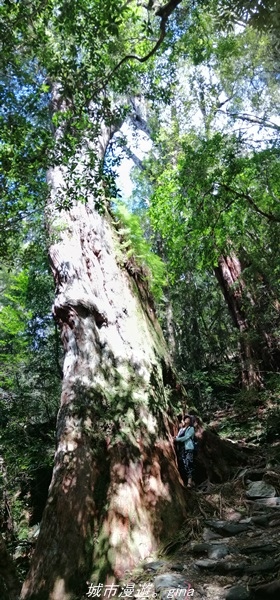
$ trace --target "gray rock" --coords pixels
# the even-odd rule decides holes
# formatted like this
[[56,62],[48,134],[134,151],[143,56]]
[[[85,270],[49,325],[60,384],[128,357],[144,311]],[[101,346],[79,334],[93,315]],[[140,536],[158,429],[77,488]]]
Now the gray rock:
[[246,563],[231,563],[223,561],[218,561],[210,559],[202,559],[194,562],[195,565],[200,569],[206,569],[211,570],[218,574],[232,573],[239,574],[243,574],[246,567]]
[[222,532],[226,535],[232,536],[249,530],[250,526],[250,524],[244,523],[245,524],[237,523],[226,523],[224,527],[222,528]]
[[264,600],[279,600],[280,596],[280,579],[258,586],[253,589],[255,599]]
[[280,505],[280,497],[271,497],[267,498],[262,498],[256,499],[256,503],[259,504],[266,506],[277,507],[279,507]]
[[234,586],[227,591],[225,596],[225,600],[249,600],[250,598],[250,594],[246,588],[242,586]]
[[267,525],[269,520],[269,516],[267,515],[260,515],[258,516],[252,516],[251,519],[252,523],[263,526]]
[[164,573],[166,574],[157,575],[154,580],[155,592],[159,592],[164,589],[168,588],[169,589],[176,589],[180,588],[187,589],[192,586],[188,580],[184,575],[173,573]]
[[246,523],[251,523],[252,521],[252,517],[245,517],[247,518],[242,518],[239,522],[243,524]]
[[251,531],[247,533],[247,536],[251,538],[258,537],[262,536],[262,531]]
[[184,565],[182,564],[177,563],[175,564],[170,565],[171,570],[178,571],[183,571],[184,569]]
[[250,483],[248,487],[247,486],[246,494],[248,498],[271,498],[276,496],[276,492],[275,488],[271,485],[263,481],[255,481]]
[[212,559],[202,559],[194,562],[195,566],[196,566],[201,569],[206,569],[215,570],[218,564],[216,560]]
[[151,571],[155,572],[159,570],[165,563],[164,561],[152,561],[148,563],[146,563],[143,565],[143,569],[147,571]]
[[195,543],[191,545],[191,549],[194,554],[207,554],[209,559],[216,559],[225,557],[230,552],[229,547],[217,540],[212,540],[212,543]]
[[210,544],[206,543],[198,543],[194,542],[196,543],[191,543],[190,547],[192,552],[196,554],[207,553],[210,547]]
[[212,540],[216,539],[220,539],[221,537],[221,535],[215,532],[211,531],[211,529],[205,527],[203,531],[202,537],[206,542]]
[[240,521],[240,523],[245,524],[243,523],[254,524],[263,526],[267,525],[270,517],[266,514],[257,514],[250,517],[245,518]]
[[218,559],[223,558],[230,553],[229,547],[221,544],[215,544],[210,546],[208,550],[208,558],[211,559]]
[[249,546],[244,546],[238,549],[241,554],[271,554],[275,553],[278,549],[278,547],[277,546],[272,544],[259,543],[257,544],[253,544]]
[[268,559],[269,560],[264,560],[254,565],[246,565],[246,573],[257,574],[261,572],[267,572],[274,571],[277,567],[277,562],[276,560]]
[[210,521],[206,521],[206,524],[223,535],[233,536],[245,531],[246,531],[251,527],[250,523],[236,523],[224,521],[216,521],[208,520]]
[[277,569],[280,565],[280,560],[274,560],[270,559],[262,561],[252,565],[245,562],[236,563],[232,562],[232,563],[225,561],[218,561],[210,559],[202,559],[194,562],[194,564],[200,569],[207,569],[213,571],[217,574],[241,574],[239,575],[248,574],[256,574],[273,571]]

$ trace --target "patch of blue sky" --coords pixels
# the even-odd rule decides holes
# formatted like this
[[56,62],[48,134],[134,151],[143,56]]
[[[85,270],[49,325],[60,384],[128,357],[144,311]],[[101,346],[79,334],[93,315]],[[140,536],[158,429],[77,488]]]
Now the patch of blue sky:
[[120,191],[121,198],[124,202],[128,203],[133,191],[133,183],[131,177],[131,172],[136,163],[130,156],[130,152],[140,161],[144,159],[150,151],[152,147],[152,141],[146,134],[141,131],[135,131],[135,129],[127,123],[124,123],[119,134],[116,135],[116,138],[120,137],[124,139],[129,150],[127,153],[125,148],[118,150],[120,158],[120,163],[116,169],[117,176],[116,183]]

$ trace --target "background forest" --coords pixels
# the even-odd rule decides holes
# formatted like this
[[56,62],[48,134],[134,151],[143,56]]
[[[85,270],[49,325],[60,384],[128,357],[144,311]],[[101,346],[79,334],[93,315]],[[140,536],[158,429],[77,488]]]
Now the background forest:
[[[186,403],[197,411],[206,425],[216,428],[220,435],[236,440],[275,441],[279,437],[280,351],[280,271],[279,260],[280,214],[279,200],[280,184],[280,91],[279,8],[276,2],[226,2],[212,1],[153,3],[145,13],[141,3],[88,2],[1,2],[0,115],[1,202],[0,207],[0,403],[1,531],[23,579],[36,538],[50,484],[56,440],[56,423],[63,369],[63,351],[59,329],[52,315],[54,284],[48,259],[49,234],[45,206],[48,189],[45,172],[59,160],[70,167],[66,198],[62,195],[56,207],[58,214],[72,208],[74,196],[84,203],[83,186],[95,193],[100,212],[108,208],[120,241],[119,260],[133,277],[148,285],[179,377],[187,393]],[[100,114],[114,131],[100,164],[95,154],[93,117],[98,121]],[[59,81],[71,101],[65,102],[62,119],[69,118],[58,149],[54,142],[54,131],[61,127],[62,115],[50,107],[55,81]],[[122,198],[115,179],[124,158],[132,159],[133,194],[130,198]],[[90,150],[88,164],[81,150],[82,175],[73,156],[86,134]],[[137,146],[147,147],[148,139],[150,149],[139,159]],[[146,60],[134,60],[133,55],[141,55]],[[160,8],[168,7],[166,19]],[[95,103],[91,104],[94,85]]]

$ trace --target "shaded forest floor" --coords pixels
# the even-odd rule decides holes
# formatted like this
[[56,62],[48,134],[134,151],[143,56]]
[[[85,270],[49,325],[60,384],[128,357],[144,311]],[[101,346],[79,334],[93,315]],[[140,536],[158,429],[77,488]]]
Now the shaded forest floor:
[[221,438],[237,442],[239,445],[257,449],[261,453],[265,449],[267,443],[270,448],[270,442],[280,442],[280,409],[276,408],[272,405],[261,404],[260,406],[256,407],[247,408],[243,410],[232,408],[216,411],[209,423],[210,428],[218,433]]
[[[210,479],[199,480],[193,490],[186,490],[186,500],[190,510],[179,536],[168,536],[171,540],[167,546],[161,548],[157,556],[152,556],[127,575],[125,580],[120,583],[120,594],[123,587],[122,597],[140,598],[146,600],[156,597],[165,599],[194,597],[198,600],[254,600],[258,598],[280,598],[280,411],[277,403],[269,401],[257,402],[225,407],[203,416],[207,429],[224,440],[231,442],[233,447],[242,450],[242,465],[235,464],[228,479],[217,483]],[[25,575],[32,550],[36,542],[39,527],[36,519],[36,524],[29,528],[26,540],[17,543],[16,549],[11,544],[11,549],[22,579]],[[252,484],[269,486],[250,496],[250,490]],[[81,600],[95,596],[85,595]],[[262,585],[271,586],[263,590]]]
[[121,583],[122,595],[129,589],[135,588],[135,597],[146,598],[158,597],[163,599],[192,597],[198,600],[254,600],[260,598],[271,599],[280,597],[280,464],[279,413],[275,406],[261,404],[244,410],[230,408],[217,411],[211,415],[208,427],[224,439],[231,441],[248,454],[248,464],[236,468],[229,480],[221,483],[213,483],[208,480],[185,492],[191,496],[192,512],[182,525],[182,531],[156,556],[151,556]]

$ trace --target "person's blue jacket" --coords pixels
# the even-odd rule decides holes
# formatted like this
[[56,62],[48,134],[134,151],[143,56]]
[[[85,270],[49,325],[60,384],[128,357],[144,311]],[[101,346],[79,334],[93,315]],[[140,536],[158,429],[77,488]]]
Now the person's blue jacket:
[[186,451],[187,450],[194,450],[194,428],[190,426],[188,427],[187,427],[183,435],[179,436],[179,435],[175,438],[176,442],[184,442]]

